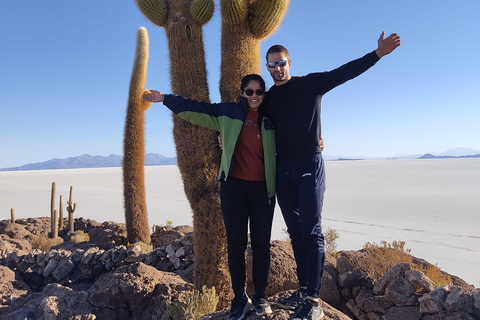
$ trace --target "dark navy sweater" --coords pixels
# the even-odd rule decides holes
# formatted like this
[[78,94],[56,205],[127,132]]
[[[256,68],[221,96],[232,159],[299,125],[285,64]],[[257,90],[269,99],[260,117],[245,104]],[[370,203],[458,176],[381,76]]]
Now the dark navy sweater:
[[361,74],[375,64],[380,59],[374,51],[362,57],[345,64],[338,68],[328,72],[313,73],[300,77],[293,77],[285,84],[271,87],[266,96],[264,103],[267,116],[273,123],[275,127],[277,158],[282,159],[290,159],[297,156],[309,155],[321,152],[319,141],[321,134],[321,124],[320,120],[321,100],[322,96],[332,89]]

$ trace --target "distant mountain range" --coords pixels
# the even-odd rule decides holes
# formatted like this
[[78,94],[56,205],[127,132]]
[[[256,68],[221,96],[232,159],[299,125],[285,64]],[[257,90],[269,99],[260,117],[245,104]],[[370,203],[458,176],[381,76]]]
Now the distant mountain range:
[[[19,167],[0,169],[0,171],[10,171],[33,170],[64,169],[83,168],[114,167],[122,167],[123,156],[112,154],[108,156],[92,156],[88,154],[85,154],[80,156],[63,159],[54,159],[43,162],[27,164]],[[145,166],[162,165],[172,165],[177,163],[176,157],[169,158],[155,153],[149,153],[145,155]]]
[[[108,156],[93,156],[85,154],[80,156],[63,159],[54,159],[43,162],[27,164],[19,167],[8,168],[0,169],[0,171],[44,170],[55,169],[91,168],[108,167],[122,167],[123,156],[112,154]],[[352,157],[324,155],[325,160],[345,161],[350,160],[400,159],[434,159],[457,158],[480,158],[480,150],[469,149],[465,148],[456,148],[440,153],[430,152],[422,155],[418,154],[406,155],[399,155],[391,157]],[[177,163],[176,157],[166,157],[156,153],[148,153],[145,157],[145,166],[162,165],[173,165]]]

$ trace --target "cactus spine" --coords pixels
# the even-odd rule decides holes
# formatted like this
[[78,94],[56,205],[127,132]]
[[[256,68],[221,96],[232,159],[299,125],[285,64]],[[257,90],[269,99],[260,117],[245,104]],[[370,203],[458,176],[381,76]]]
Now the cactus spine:
[[[224,305],[229,298],[230,284],[227,262],[226,237],[220,208],[219,189],[217,178],[217,172],[220,161],[220,153],[215,132],[189,123],[174,115],[173,120],[174,125],[173,132],[176,148],[178,165],[183,179],[185,193],[190,203],[193,213],[195,252],[194,286],[198,289],[205,285],[209,287],[214,286],[223,300],[219,305]],[[209,102],[209,93],[203,40],[202,25],[208,21],[214,10],[213,0],[171,0],[157,1],[165,4],[166,20],[161,23],[156,23],[155,11],[146,9],[149,0],[136,0],[138,6],[147,18],[157,25],[165,28],[169,49],[171,86],[172,92],[178,94],[201,101]]]
[[142,27],[137,31],[136,50],[130,84],[124,135],[123,186],[124,184],[124,200],[127,235],[128,240],[131,244],[138,242],[151,243],[146,202],[144,171],[145,155],[145,139],[144,135],[145,111],[152,105],[141,98],[145,87],[148,58],[148,49],[149,43],[147,30]]
[[51,195],[51,237],[54,238],[55,238],[54,233],[56,226],[55,224],[57,211],[55,209],[55,202],[56,186],[56,182],[52,182]]
[[11,223],[14,224],[15,224],[15,215],[14,208],[11,208]]
[[243,0],[221,0],[222,28],[222,36],[221,47],[222,53],[221,68],[220,91],[222,101],[234,101],[238,98],[239,94],[238,90],[242,77],[250,73],[260,73],[260,59],[259,55],[260,47],[260,41],[274,32],[280,24],[289,5],[289,0],[259,0],[255,1]]
[[75,212],[77,203],[73,203],[73,186],[70,186],[69,198],[66,209],[69,215],[68,220],[69,218],[69,232],[72,233],[74,232],[74,222],[73,213]]

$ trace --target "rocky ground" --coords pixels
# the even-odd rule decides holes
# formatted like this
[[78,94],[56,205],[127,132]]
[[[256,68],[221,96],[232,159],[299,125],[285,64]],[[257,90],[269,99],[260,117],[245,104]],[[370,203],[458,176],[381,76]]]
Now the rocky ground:
[[[192,228],[188,226],[168,227],[156,227],[152,235],[153,250],[144,254],[139,246],[127,247],[125,225],[111,222],[102,223],[81,218],[75,220],[75,230],[81,230],[90,237],[88,241],[77,243],[72,241],[65,231],[58,232],[63,241],[46,252],[31,247],[34,240],[50,231],[50,220],[46,218],[18,219],[15,224],[5,220],[0,222],[0,319],[44,320],[55,319],[169,319],[167,305],[182,297],[184,293],[193,289],[194,246]],[[454,276],[449,284],[436,288],[430,279],[407,263],[398,264],[379,279],[370,275],[365,264],[366,251],[344,251],[337,260],[327,254],[321,294],[326,319],[383,319],[387,320],[480,319],[480,291]],[[267,293],[272,304],[280,296],[296,288],[295,264],[290,244],[284,241],[272,241],[272,260]],[[274,313],[263,319],[288,320],[292,313],[273,307]],[[201,319],[219,320],[228,319],[228,309],[204,316]],[[247,293],[252,293],[252,279],[248,278]],[[250,270],[251,252],[247,253],[248,270]],[[246,320],[258,319],[253,313]]]

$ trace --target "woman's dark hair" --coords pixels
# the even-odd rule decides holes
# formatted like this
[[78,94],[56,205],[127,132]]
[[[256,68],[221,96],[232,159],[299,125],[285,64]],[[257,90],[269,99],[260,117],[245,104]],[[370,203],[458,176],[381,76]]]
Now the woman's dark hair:
[[265,92],[266,90],[265,82],[261,76],[257,74],[250,74],[245,76],[244,76],[241,82],[240,90],[243,92],[246,87],[250,81],[255,80],[253,81],[258,81],[260,85],[262,90]]

